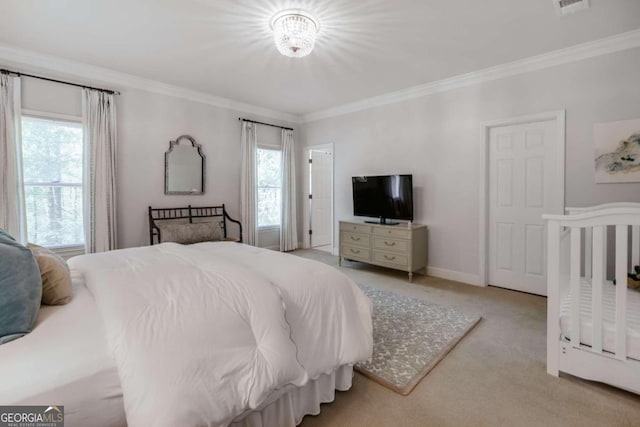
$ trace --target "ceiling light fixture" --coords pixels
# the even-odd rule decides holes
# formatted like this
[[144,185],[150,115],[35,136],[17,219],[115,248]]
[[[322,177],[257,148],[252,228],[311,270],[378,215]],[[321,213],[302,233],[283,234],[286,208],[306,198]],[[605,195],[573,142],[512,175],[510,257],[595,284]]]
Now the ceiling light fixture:
[[280,53],[289,57],[300,58],[308,55],[312,50],[314,46],[319,27],[317,19],[307,12],[299,9],[288,9],[277,14],[270,20],[270,26],[273,31],[275,44]]

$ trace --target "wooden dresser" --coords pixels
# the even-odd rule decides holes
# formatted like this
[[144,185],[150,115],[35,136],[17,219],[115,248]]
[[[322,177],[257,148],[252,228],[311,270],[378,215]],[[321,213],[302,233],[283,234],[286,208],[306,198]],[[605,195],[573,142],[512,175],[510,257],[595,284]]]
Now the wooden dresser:
[[409,226],[405,224],[397,225],[389,225],[371,224],[360,222],[340,221],[339,262],[342,266],[342,259],[357,261],[408,272],[410,282],[415,271],[424,269],[426,275],[427,257],[427,226],[413,224]]

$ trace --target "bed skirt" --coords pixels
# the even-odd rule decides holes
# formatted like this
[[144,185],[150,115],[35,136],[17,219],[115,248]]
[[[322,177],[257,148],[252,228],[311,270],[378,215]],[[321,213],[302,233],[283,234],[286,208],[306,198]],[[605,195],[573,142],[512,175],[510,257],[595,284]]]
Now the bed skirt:
[[301,423],[304,415],[316,415],[320,413],[320,404],[332,402],[335,397],[335,390],[344,391],[351,389],[353,374],[353,366],[343,365],[330,374],[324,374],[299,388],[292,387],[286,388],[280,393],[271,396],[262,408],[239,416],[232,422],[231,427],[270,427],[274,426],[285,427],[293,427]]
[[[239,415],[229,426],[234,427],[293,427],[300,424],[305,415],[316,415],[320,413],[320,404],[332,402],[335,397],[335,390],[345,391],[351,388],[353,376],[353,366],[343,365],[335,370],[332,374],[325,374],[299,388],[289,386],[271,394],[261,408]],[[73,405],[65,408],[65,424],[70,427],[83,426],[126,427],[126,421],[121,393],[117,375],[115,371],[113,387],[109,389],[100,389],[103,394],[111,397],[107,398],[94,399],[99,404],[92,404],[94,395],[87,394],[88,399],[81,404],[81,411]],[[31,399],[20,404],[41,404],[52,397]],[[59,390],[55,394],[62,397],[67,395]],[[92,387],[88,384],[85,390],[91,391]],[[78,389],[77,384],[73,387],[76,395]]]

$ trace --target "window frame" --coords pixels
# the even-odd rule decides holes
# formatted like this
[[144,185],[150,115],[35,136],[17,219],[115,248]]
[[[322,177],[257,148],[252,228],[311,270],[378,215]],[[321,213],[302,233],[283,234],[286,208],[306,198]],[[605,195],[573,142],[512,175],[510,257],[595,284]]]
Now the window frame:
[[[278,145],[266,144],[257,144],[257,149],[269,150],[274,151],[279,151],[282,157],[282,147]],[[280,230],[281,225],[269,225],[257,226],[258,231],[266,231],[264,232]],[[257,176],[258,172],[257,161],[256,162],[256,193],[258,189]],[[257,220],[257,205],[256,207],[256,222]],[[282,182],[281,184],[280,189],[282,193]],[[256,154],[256,160],[257,158],[257,152]]]
[[[59,122],[64,122],[76,124],[83,126],[83,117],[81,116],[71,115],[23,108],[21,111],[21,121],[23,117],[47,120]],[[46,248],[66,259],[75,256],[85,254],[85,243],[81,244],[67,245],[46,246]],[[81,186],[84,187],[84,182],[81,182]],[[25,185],[23,181],[23,188]]]

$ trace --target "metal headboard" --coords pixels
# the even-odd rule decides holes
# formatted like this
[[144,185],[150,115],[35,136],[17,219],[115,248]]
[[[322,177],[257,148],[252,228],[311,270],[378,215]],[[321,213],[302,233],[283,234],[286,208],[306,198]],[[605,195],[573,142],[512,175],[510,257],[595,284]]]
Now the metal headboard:
[[242,242],[242,224],[238,221],[230,217],[227,212],[223,203],[221,206],[198,207],[193,207],[189,204],[187,207],[169,208],[152,208],[150,205],[148,209],[149,221],[150,244],[154,245],[154,236],[157,244],[161,242],[161,233],[155,221],[160,220],[188,219],[189,223],[193,223],[193,219],[200,218],[210,218],[221,217],[220,225],[223,231],[224,238],[227,238],[227,220],[237,224],[239,228],[240,242]]

